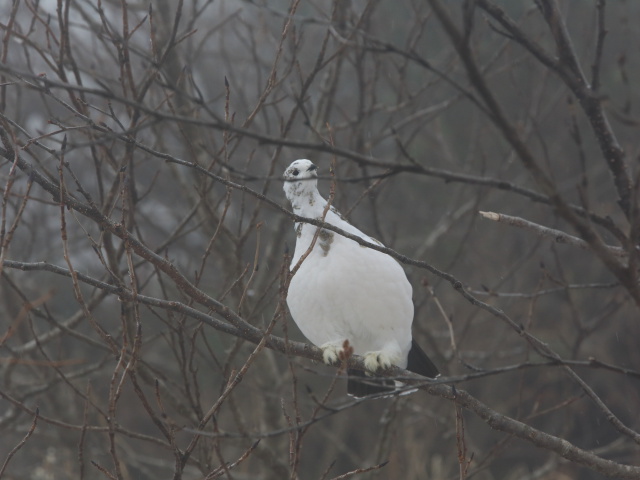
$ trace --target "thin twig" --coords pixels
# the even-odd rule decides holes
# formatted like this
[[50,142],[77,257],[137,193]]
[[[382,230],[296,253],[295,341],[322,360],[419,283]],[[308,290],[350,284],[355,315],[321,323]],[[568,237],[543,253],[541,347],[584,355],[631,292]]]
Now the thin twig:
[[[589,243],[579,238],[558,230],[543,226],[527,220],[518,217],[492,212],[479,211],[478,213],[484,218],[509,225],[527,229],[534,232],[539,236],[552,239],[557,243],[565,244],[587,250],[590,249]],[[629,255],[623,248],[615,246],[605,245],[606,248],[614,255],[618,257],[625,257]]]
[[37,421],[39,417],[39,409],[40,408],[36,407],[34,417],[31,426],[22,440],[8,453],[6,458],[0,470],[0,478],[1,478],[13,456],[23,447],[35,431],[37,425]]

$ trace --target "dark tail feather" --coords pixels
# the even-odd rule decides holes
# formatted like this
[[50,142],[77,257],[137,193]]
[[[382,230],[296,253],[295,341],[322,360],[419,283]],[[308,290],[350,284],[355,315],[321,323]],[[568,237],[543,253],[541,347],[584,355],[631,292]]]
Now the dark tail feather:
[[416,342],[415,340],[412,340],[412,345],[408,355],[408,359],[407,370],[424,376],[430,378],[435,378],[440,374],[436,366]]
[[364,397],[369,395],[390,392],[395,389],[395,382],[392,380],[384,378],[367,376],[365,373],[359,370],[348,369],[347,393],[352,396],[357,397]]

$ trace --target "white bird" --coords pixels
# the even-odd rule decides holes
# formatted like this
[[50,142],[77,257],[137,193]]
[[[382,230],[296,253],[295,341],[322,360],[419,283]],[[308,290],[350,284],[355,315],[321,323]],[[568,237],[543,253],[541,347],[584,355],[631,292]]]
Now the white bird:
[[[307,223],[295,223],[297,239],[291,266],[292,270],[309,249],[317,232],[316,242],[292,278],[288,289],[287,304],[294,320],[304,335],[314,344],[323,350],[323,360],[328,364],[336,364],[346,339],[354,353],[363,356],[366,369],[370,372],[367,376],[356,370],[349,370],[348,393],[358,397],[394,389],[394,382],[383,379],[372,380],[370,374],[394,365],[431,378],[439,375],[438,369],[412,338],[411,328],[414,312],[411,286],[401,265],[389,255],[361,245],[351,239]],[[284,172],[284,191],[296,215],[321,220],[327,203],[317,190],[317,167],[310,160],[302,159],[293,162]],[[371,243],[382,245],[347,222],[334,208],[330,207],[323,221]]]

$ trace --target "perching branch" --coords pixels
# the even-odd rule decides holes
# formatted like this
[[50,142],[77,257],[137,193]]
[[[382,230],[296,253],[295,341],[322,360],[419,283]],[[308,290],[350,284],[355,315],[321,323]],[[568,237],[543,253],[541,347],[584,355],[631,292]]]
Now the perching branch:
[[[444,378],[433,381],[425,381],[423,377],[397,367],[393,367],[379,374],[390,377],[402,379],[412,386],[416,386],[432,395],[449,400],[473,412],[485,421],[491,428],[511,434],[542,448],[548,449],[563,457],[580,464],[588,466],[602,474],[622,478],[636,478],[640,473],[640,467],[634,467],[603,459],[560,438],[543,432],[523,423],[498,413],[463,390],[446,385],[448,379]],[[136,294],[137,301],[144,305],[148,305],[171,311],[185,313],[190,317],[201,321],[218,330],[283,353],[322,362],[322,352],[319,348],[303,343],[289,341],[257,330],[241,330],[228,323],[219,321],[208,315],[178,302],[158,299]],[[78,273],[78,279],[91,285],[117,294],[122,301],[129,301],[134,297],[134,293],[128,290],[104,283]],[[5,261],[5,267],[27,270],[42,270],[69,277],[71,272],[63,268],[41,263],[29,265]],[[364,370],[364,362],[360,357],[352,356],[348,361],[349,368]]]

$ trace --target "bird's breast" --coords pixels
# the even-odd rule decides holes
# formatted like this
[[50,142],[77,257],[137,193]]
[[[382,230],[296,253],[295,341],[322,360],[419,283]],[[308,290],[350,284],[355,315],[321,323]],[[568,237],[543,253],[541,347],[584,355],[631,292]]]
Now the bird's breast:
[[[287,301],[293,317],[305,336],[317,345],[341,339],[349,339],[357,353],[374,350],[390,339],[397,338],[398,344],[405,344],[410,337],[410,330],[413,317],[412,289],[401,266],[392,258],[387,255],[363,246],[334,232],[321,230],[313,248],[304,259],[291,281]],[[313,236],[306,238],[304,230],[298,241],[292,265],[292,269],[309,249]]]

